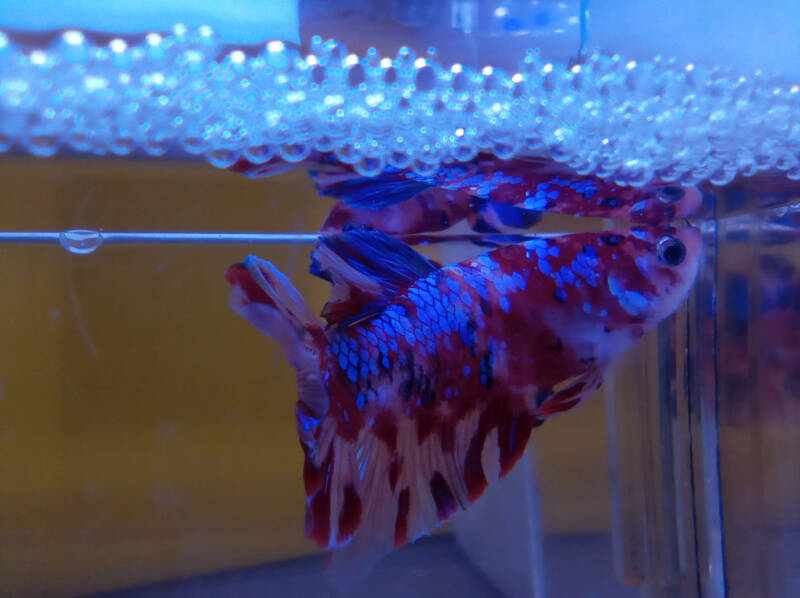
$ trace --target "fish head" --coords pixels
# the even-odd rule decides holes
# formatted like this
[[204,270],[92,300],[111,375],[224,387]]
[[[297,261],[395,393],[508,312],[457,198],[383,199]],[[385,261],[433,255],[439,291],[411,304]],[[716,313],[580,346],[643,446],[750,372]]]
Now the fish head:
[[[690,226],[678,227],[645,227],[632,229],[627,236],[628,250],[623,259],[610,260],[607,267],[606,286],[624,310],[642,320],[643,329],[649,330],[673,313],[685,300],[697,276],[702,253],[702,240],[699,230]],[[631,305],[631,291],[644,295],[646,303],[634,295],[635,305]],[[625,282],[623,287],[616,286],[614,282]]]
[[554,302],[550,302],[542,315],[548,324],[567,345],[574,347],[579,359],[596,361],[600,365],[607,365],[645,334],[674,312],[686,298],[696,278],[701,257],[701,238],[698,230],[688,226],[679,228],[667,227],[642,227],[621,231],[607,231],[603,233],[580,233],[555,241],[560,247],[548,268],[557,279]]

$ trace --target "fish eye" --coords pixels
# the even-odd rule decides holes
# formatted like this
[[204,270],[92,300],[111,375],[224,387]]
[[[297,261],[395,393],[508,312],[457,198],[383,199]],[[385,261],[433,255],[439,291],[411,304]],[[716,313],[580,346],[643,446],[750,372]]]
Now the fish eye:
[[658,198],[661,202],[670,204],[681,200],[685,194],[685,189],[680,186],[667,186],[663,187],[659,187],[656,192]]
[[657,247],[657,254],[659,259],[666,264],[670,266],[676,266],[682,263],[686,256],[686,250],[685,246],[681,240],[675,237],[667,235],[658,240]]

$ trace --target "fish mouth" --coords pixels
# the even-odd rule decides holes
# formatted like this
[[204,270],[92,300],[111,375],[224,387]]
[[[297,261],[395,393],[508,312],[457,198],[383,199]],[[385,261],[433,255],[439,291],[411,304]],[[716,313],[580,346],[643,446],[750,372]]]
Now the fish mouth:
[[254,303],[269,305],[274,307],[274,303],[259,283],[259,278],[264,278],[261,276],[254,276],[253,270],[258,271],[258,267],[257,260],[249,257],[242,263],[237,263],[230,266],[227,270],[225,274],[226,279],[232,287],[229,299],[231,307],[242,307]]

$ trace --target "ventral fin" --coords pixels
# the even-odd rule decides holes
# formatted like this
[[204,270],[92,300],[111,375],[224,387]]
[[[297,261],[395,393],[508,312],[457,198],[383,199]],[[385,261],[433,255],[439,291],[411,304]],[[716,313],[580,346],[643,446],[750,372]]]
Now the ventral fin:
[[537,399],[535,406],[531,406],[531,412],[540,418],[546,419],[572,409],[587,399],[598,390],[604,379],[604,370],[600,367],[591,369],[585,373],[570,379],[561,384],[545,397]]
[[437,265],[404,243],[382,232],[351,225],[343,233],[320,237],[312,254],[311,273],[332,283],[331,299],[326,305],[322,314],[330,325],[346,325],[370,316],[382,310],[394,296],[420,278],[437,269]]

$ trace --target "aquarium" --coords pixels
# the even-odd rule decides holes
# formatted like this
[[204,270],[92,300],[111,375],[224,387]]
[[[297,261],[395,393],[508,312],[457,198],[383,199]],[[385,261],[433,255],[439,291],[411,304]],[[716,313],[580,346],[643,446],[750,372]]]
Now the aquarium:
[[0,466],[0,597],[296,596],[790,598],[800,595],[800,74],[800,10],[790,2],[662,2],[514,0],[278,0],[271,2],[57,2],[5,0],[0,15]]

